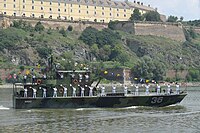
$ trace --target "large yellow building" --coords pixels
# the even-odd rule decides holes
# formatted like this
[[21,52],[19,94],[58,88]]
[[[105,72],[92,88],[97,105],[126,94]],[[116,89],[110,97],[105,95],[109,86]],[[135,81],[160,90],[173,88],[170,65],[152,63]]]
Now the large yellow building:
[[136,1],[132,2],[125,1],[125,2],[106,0],[0,0],[0,14],[2,14],[10,16],[16,16],[27,17],[40,18],[59,19],[75,21],[82,21],[103,22],[107,22],[117,20],[122,21],[126,21],[129,19],[135,8],[139,9],[142,14],[148,11],[153,11],[157,10],[153,8],[152,7],[143,5],[143,3],[137,2]]

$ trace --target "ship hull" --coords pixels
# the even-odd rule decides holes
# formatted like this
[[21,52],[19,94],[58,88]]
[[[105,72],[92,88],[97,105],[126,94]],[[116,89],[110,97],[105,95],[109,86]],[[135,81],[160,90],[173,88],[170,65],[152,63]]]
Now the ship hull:
[[60,97],[55,98],[51,97],[43,98],[41,97],[35,98],[27,97],[29,98],[19,97],[13,97],[14,102],[13,103],[14,108],[18,109],[22,109],[43,108],[118,108],[136,106],[144,106],[157,107],[161,107],[175,104],[180,103],[187,94],[185,93],[181,93],[183,94],[175,95],[161,95],[141,96],[136,96],[132,95],[126,96],[99,96],[87,97],[89,96],[81,97],[64,97],[66,98]]

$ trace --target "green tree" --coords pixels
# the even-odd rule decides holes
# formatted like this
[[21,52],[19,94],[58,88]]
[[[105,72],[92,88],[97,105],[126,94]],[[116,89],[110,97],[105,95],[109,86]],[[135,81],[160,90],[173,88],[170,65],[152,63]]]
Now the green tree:
[[96,38],[97,40],[96,35],[98,32],[98,30],[90,26],[91,27],[88,27],[84,30],[79,38],[81,40],[86,44],[90,45],[90,46],[96,43]]
[[36,23],[35,27],[35,31],[43,31],[45,28],[40,21]]
[[139,9],[134,9],[133,14],[131,14],[130,20],[133,21],[137,20],[135,21],[139,20],[137,21],[142,21],[143,19],[143,17],[140,12]]
[[178,18],[178,17],[170,15],[167,20],[167,22],[177,22]]
[[73,29],[73,28],[70,24],[67,29],[68,31],[72,31]]
[[145,20],[148,21],[161,21],[160,16],[160,14],[156,11],[150,11],[144,14],[144,16]]
[[66,32],[64,28],[61,28],[61,30],[59,30],[59,33],[63,35],[63,37],[67,37],[67,36]]
[[163,79],[163,75],[164,76],[166,72],[166,68],[164,64],[161,62],[157,61],[153,61],[150,57],[146,56],[144,56],[132,69],[133,75],[138,78],[142,78],[150,80],[154,80],[158,81]]

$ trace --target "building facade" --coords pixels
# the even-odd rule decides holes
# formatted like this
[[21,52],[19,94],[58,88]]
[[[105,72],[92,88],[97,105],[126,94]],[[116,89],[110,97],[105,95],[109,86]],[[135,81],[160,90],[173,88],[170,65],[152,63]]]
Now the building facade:
[[153,8],[152,7],[143,5],[143,3],[137,2],[136,1],[132,2],[125,1],[125,2],[106,0],[0,0],[0,14],[6,15],[9,16],[28,17],[37,18],[56,19],[60,19],[74,21],[84,21],[99,22],[103,22],[107,23],[112,20],[113,21],[117,20],[120,21],[125,21],[129,20],[134,9],[139,9],[142,14],[147,12],[149,11],[153,11],[157,10]]

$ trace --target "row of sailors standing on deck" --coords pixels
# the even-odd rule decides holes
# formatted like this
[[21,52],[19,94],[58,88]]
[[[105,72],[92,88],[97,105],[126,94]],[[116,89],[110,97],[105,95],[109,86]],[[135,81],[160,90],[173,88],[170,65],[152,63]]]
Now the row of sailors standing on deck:
[[[67,97],[67,87],[66,87],[61,84],[60,86],[63,88],[63,97]],[[76,97],[76,88],[70,84],[70,87],[72,87],[72,97]],[[85,87],[89,87],[89,96],[93,96],[93,88],[94,87],[85,85]],[[35,88],[31,87],[28,88],[31,88],[33,91],[33,98],[37,98],[36,97],[37,90]],[[45,98],[47,93],[45,92],[47,91],[46,88],[45,88],[40,87],[38,88],[43,90],[43,98]],[[53,96],[51,97],[57,97],[57,90],[58,90],[55,86],[53,89]],[[84,94],[85,88],[79,85],[78,85],[81,89],[81,97],[84,97]],[[28,92],[27,88],[24,88],[24,97],[27,97],[27,92]]]
[[[156,87],[156,94],[159,95],[161,94],[161,88],[159,84],[157,84]],[[167,93],[169,96],[172,92],[172,89],[169,83],[167,86]],[[148,95],[149,95],[149,92],[150,84],[146,84],[145,87],[146,89],[145,94]],[[180,86],[177,82],[176,85],[176,94],[180,94]],[[136,89],[140,88],[137,86],[136,86],[135,85]],[[163,91],[165,94],[165,89]]]

